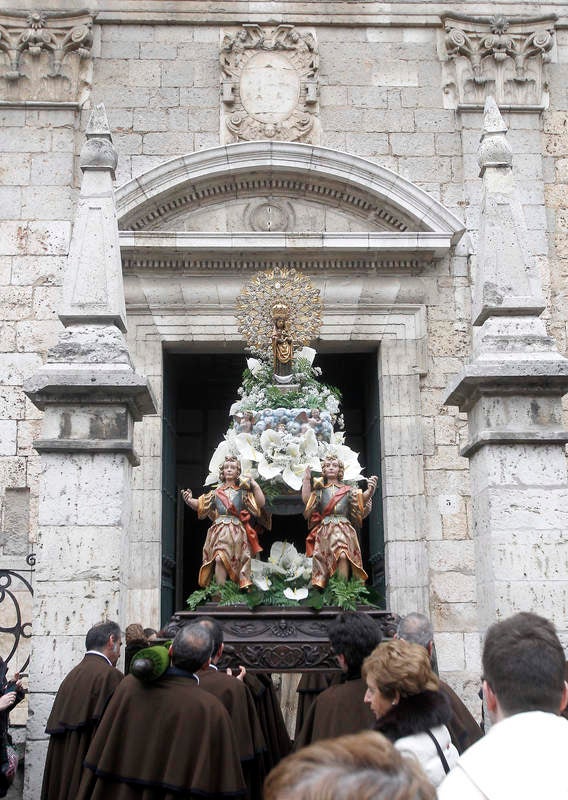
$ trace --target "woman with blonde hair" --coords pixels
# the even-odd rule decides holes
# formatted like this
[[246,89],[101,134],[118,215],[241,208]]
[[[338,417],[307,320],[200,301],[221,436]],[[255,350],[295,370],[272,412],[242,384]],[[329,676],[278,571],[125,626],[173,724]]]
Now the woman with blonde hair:
[[458,752],[451,742],[447,724],[451,717],[451,709],[447,699],[439,690],[439,679],[432,670],[427,651],[422,646],[401,640],[381,643],[363,663],[362,674],[368,685],[364,700],[369,705],[377,720],[375,728],[392,741],[397,749],[404,753],[411,753],[417,758],[434,786],[438,786],[458,759]]
[[269,774],[264,785],[264,800],[435,800],[436,793],[415,759],[405,757],[381,734],[371,731],[321,741],[309,746],[286,758]]

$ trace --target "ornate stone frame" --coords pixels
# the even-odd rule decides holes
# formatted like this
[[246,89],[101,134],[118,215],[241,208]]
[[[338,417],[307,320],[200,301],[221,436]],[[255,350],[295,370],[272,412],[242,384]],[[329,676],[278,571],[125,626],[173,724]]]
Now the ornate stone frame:
[[[254,23],[245,23],[240,28],[224,32],[220,52],[221,84],[221,138],[227,141],[246,141],[264,139],[317,142],[319,138],[318,119],[318,57],[315,33],[304,28],[297,28],[291,24],[280,24],[271,29]],[[249,90],[249,83],[254,86],[254,98]]]

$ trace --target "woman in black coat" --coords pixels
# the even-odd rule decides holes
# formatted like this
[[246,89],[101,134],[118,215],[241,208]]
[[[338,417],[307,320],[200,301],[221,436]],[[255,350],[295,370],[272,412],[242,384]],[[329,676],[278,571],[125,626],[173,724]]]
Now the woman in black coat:
[[427,651],[422,646],[401,640],[395,640],[380,644],[364,662],[362,672],[367,684],[365,698],[376,718],[375,729],[392,741],[397,749],[404,753],[411,753],[417,758],[433,785],[438,786],[459,756],[451,741],[447,725],[451,717],[451,707],[446,697],[439,690],[439,679],[432,669]]

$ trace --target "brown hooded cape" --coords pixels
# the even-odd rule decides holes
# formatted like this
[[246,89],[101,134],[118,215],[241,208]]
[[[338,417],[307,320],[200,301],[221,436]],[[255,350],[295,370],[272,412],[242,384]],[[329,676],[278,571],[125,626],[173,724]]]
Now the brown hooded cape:
[[483,736],[483,732],[465,705],[458,696],[448,684],[440,680],[439,690],[448,700],[450,704],[452,714],[450,720],[447,724],[452,742],[460,754],[460,755]]
[[50,736],[41,795],[41,800],[75,800],[81,779],[84,758],[92,740],[96,727],[111,696],[122,679],[122,674],[101,655],[87,654],[81,663],[68,674],[60,686],[47,722],[46,731]]
[[295,750],[299,749],[321,739],[332,738],[371,729],[375,719],[368,705],[364,703],[364,697],[366,690],[366,684],[364,680],[358,677],[338,685],[332,685],[318,696],[309,709],[302,727],[295,741]]
[[188,800],[195,797],[222,798],[242,797],[245,793],[237,743],[229,715],[218,699],[199,687],[195,679],[180,670],[170,670],[157,681],[144,683],[131,675],[126,677],[113,695],[86,756],[82,782],[76,800]]
[[306,719],[310,708],[320,694],[330,686],[341,682],[341,674],[334,672],[310,672],[308,673],[303,673],[297,687],[298,699],[294,740],[298,737]]
[[291,744],[284,720],[276,691],[270,675],[261,673],[255,674],[247,673],[244,680],[245,684],[251,691],[260,722],[267,748],[264,761],[266,774],[281,760],[291,752]]
[[251,693],[242,681],[236,679],[217,669],[211,667],[198,673],[201,688],[217,697],[227,710],[235,731],[243,773],[248,789],[248,797],[253,798],[262,798],[262,784],[264,777],[264,754],[267,749],[258,716]]

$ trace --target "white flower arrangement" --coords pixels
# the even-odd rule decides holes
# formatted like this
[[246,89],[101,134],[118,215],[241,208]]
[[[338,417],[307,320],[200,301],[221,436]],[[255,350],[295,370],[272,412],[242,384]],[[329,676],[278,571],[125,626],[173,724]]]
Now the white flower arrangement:
[[311,579],[312,569],[312,559],[298,552],[292,543],[277,541],[272,545],[268,561],[262,561],[258,559],[252,559],[251,564],[252,579],[255,586],[263,592],[269,591],[272,585],[271,576],[279,576],[286,581],[295,584],[295,586],[284,589],[284,595],[290,599],[299,600],[308,596],[308,585]]
[[[337,391],[316,380],[321,370],[312,366],[315,355],[313,348],[304,347],[296,353],[293,365],[295,387],[292,402],[289,394],[283,395],[272,383],[272,367],[268,362],[253,358],[247,359],[247,368],[243,376],[243,385],[238,390],[240,399],[232,405],[229,412],[235,421],[235,427],[230,428],[212,456],[205,486],[217,483],[220,467],[227,455],[233,455],[240,459],[242,474],[297,491],[301,489],[303,476],[307,466],[314,472],[321,471],[321,459],[334,454],[343,461],[345,467],[344,480],[354,482],[362,478],[358,455],[344,443],[343,434],[332,431],[335,422],[342,428],[343,418],[339,414],[340,406]],[[281,407],[286,397],[288,406]],[[248,417],[246,426],[241,422]]]

